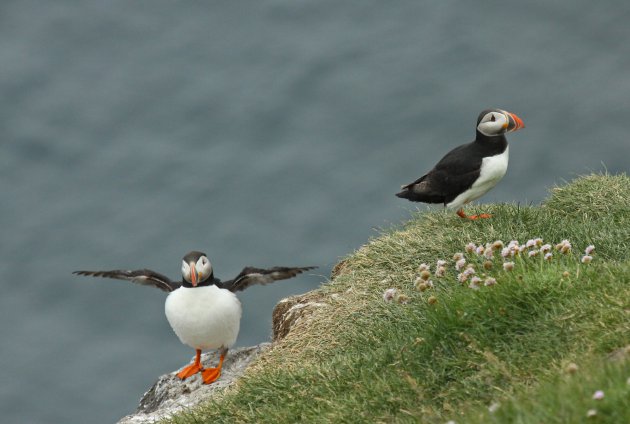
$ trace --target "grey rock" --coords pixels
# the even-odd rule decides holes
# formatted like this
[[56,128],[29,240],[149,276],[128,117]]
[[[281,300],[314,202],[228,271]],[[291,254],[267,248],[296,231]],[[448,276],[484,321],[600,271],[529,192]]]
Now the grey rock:
[[[218,393],[235,382],[243,373],[251,361],[263,351],[270,347],[271,343],[263,343],[256,346],[230,350],[224,362],[220,378],[214,383],[207,385],[203,384],[199,374],[182,381],[176,375],[177,371],[161,376],[153,386],[143,395],[136,413],[120,419],[119,424],[146,424],[155,422],[208,400]],[[202,354],[202,363],[207,367],[214,367],[218,362],[218,352],[211,352]]]

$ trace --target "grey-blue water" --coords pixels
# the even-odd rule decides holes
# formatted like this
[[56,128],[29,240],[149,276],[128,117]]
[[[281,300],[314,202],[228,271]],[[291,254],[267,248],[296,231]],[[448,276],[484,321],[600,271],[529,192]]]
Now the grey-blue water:
[[232,278],[243,266],[320,265],[316,274],[249,290],[240,295],[245,310],[238,345],[250,345],[270,338],[270,312],[279,298],[313,289],[325,280],[335,262],[385,228],[407,218],[417,206],[393,196],[400,185],[421,176],[450,148],[473,139],[476,116],[485,107],[500,107],[520,115],[527,128],[510,136],[511,167],[501,184],[482,201],[538,203],[553,185],[591,171],[627,172],[630,150],[630,3],[626,1],[375,1],[180,1],[14,0],[0,3],[0,170],[2,242],[0,246],[1,318],[0,400],[2,423],[59,423],[112,422],[134,409],[141,394],[159,375],[184,365],[194,354],[172,334],[163,314],[164,292],[122,282],[74,277],[75,269],[150,268],[177,278],[182,255],[195,248],[209,253],[218,278]]

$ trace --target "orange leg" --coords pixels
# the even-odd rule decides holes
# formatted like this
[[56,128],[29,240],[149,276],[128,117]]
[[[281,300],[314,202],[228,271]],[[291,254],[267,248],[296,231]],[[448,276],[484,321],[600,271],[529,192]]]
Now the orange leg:
[[217,380],[220,376],[223,362],[227,352],[227,349],[221,350],[219,365],[215,368],[207,368],[202,371],[202,377],[204,384],[210,384]]
[[182,380],[187,378],[203,370],[201,363],[201,350],[196,348],[196,357],[194,362],[181,370],[177,375]]
[[483,214],[475,215],[466,215],[464,211],[461,208],[456,212],[459,217],[466,219],[475,220],[480,219],[491,218],[492,216],[491,214],[481,213]]

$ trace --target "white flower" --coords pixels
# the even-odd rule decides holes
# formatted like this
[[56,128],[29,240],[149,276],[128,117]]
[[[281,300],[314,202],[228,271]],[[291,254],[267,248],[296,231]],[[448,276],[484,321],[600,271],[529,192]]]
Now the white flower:
[[503,242],[500,240],[496,240],[496,241],[492,243],[492,245],[493,249],[498,250],[502,249],[504,246]]
[[458,260],[457,261],[455,266],[458,271],[462,269],[465,265],[466,264],[466,260],[463,258],[462,258]]
[[500,405],[501,404],[497,402],[493,402],[488,408],[488,409],[490,413],[494,413],[499,409]]
[[496,284],[497,283],[496,279],[492,277],[489,277],[485,280],[484,285],[487,286],[492,286]]
[[587,412],[587,418],[592,418],[596,416],[597,416],[597,410],[595,409],[589,409]]
[[505,258],[509,256],[513,256],[514,254],[512,250],[510,248],[506,247],[504,248],[503,248],[501,252],[501,256]]
[[475,269],[471,266],[468,266],[463,272],[464,274],[468,276],[472,275],[476,273]]
[[464,254],[460,252],[458,252],[454,254],[452,259],[455,261],[458,261],[464,258]]
[[476,247],[474,243],[470,242],[465,247],[465,251],[468,253],[473,253],[476,249]]
[[546,253],[551,251],[552,247],[550,244],[546,244],[540,247],[540,251],[543,253]]
[[505,262],[503,265],[504,270],[507,271],[512,271],[514,268],[514,262]]
[[602,400],[604,397],[604,393],[602,390],[598,390],[596,391],[595,391],[592,397],[592,399],[597,400]]
[[444,260],[437,260],[436,265],[436,267],[443,267],[448,263]]
[[549,252],[545,254],[544,257],[545,260],[550,261],[552,259],[553,255],[551,252]]
[[459,273],[457,276],[458,281],[461,283],[465,283],[467,281],[468,277],[468,275],[464,273]]
[[519,242],[516,240],[511,240],[508,244],[508,248],[512,249],[513,250],[519,246]]
[[394,288],[390,288],[386,290],[385,290],[383,294],[383,300],[387,302],[392,301],[395,297],[397,293],[397,290]]
[[486,248],[484,252],[484,255],[486,259],[493,259],[494,253],[493,248],[492,250],[491,246],[486,246]]
[[537,250],[532,250],[528,252],[528,256],[530,257],[534,257],[538,255],[539,253],[539,251]]
[[585,264],[590,264],[593,258],[591,257],[593,256],[585,255],[581,258],[581,262]]
[[529,248],[534,247],[536,245],[536,241],[533,239],[531,239],[526,242],[526,247]]
[[541,238],[538,238],[534,239],[534,241],[536,246],[541,246],[543,243],[543,239]]
[[482,255],[484,253],[485,249],[484,247],[480,245],[480,246],[477,247],[476,250],[477,255]]
[[590,245],[585,248],[585,254],[587,255],[591,255],[595,249],[595,247],[594,245]]

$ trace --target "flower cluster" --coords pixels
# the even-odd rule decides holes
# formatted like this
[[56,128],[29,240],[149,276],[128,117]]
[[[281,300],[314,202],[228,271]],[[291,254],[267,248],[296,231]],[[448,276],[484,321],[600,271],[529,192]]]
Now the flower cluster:
[[[465,245],[463,251],[455,253],[452,257],[452,266],[457,273],[456,278],[459,283],[477,291],[482,286],[490,287],[497,284],[497,278],[487,275],[497,263],[497,259],[504,272],[513,272],[519,262],[530,260],[539,260],[547,263],[554,259],[554,254],[566,255],[572,252],[573,247],[570,241],[565,239],[556,244],[547,243],[541,238],[532,238],[524,243],[514,240],[505,243],[501,240],[477,245],[471,241]],[[414,283],[417,290],[422,292],[435,287],[432,278],[439,279],[447,277],[449,265],[446,260],[441,259],[436,261],[435,272],[431,273],[431,266],[425,263],[420,265]],[[592,254],[596,248],[590,244],[585,250],[580,263],[589,264],[593,259]]]
[[[420,292],[425,292],[436,287],[436,281],[447,279],[449,275],[455,275],[457,280],[460,284],[473,290],[479,290],[483,287],[491,287],[498,284],[501,276],[521,268],[531,261],[536,261],[539,265],[556,260],[571,253],[573,249],[571,242],[565,239],[556,244],[547,243],[541,238],[533,238],[522,243],[514,239],[505,244],[502,240],[476,245],[472,241],[464,246],[463,252],[456,252],[449,261],[439,258],[434,265],[423,263],[419,265],[412,281],[416,290]],[[408,303],[408,297],[404,294],[400,293],[394,288],[389,288],[383,292],[383,300],[387,302],[395,301],[399,303]],[[584,254],[579,261],[583,264],[591,264],[595,250],[595,245],[590,245],[585,248]],[[437,304],[437,299],[433,294],[426,299],[429,304]],[[561,276],[567,279],[571,274],[566,270]],[[391,283],[388,278],[382,283]],[[495,268],[496,271],[489,275]]]

